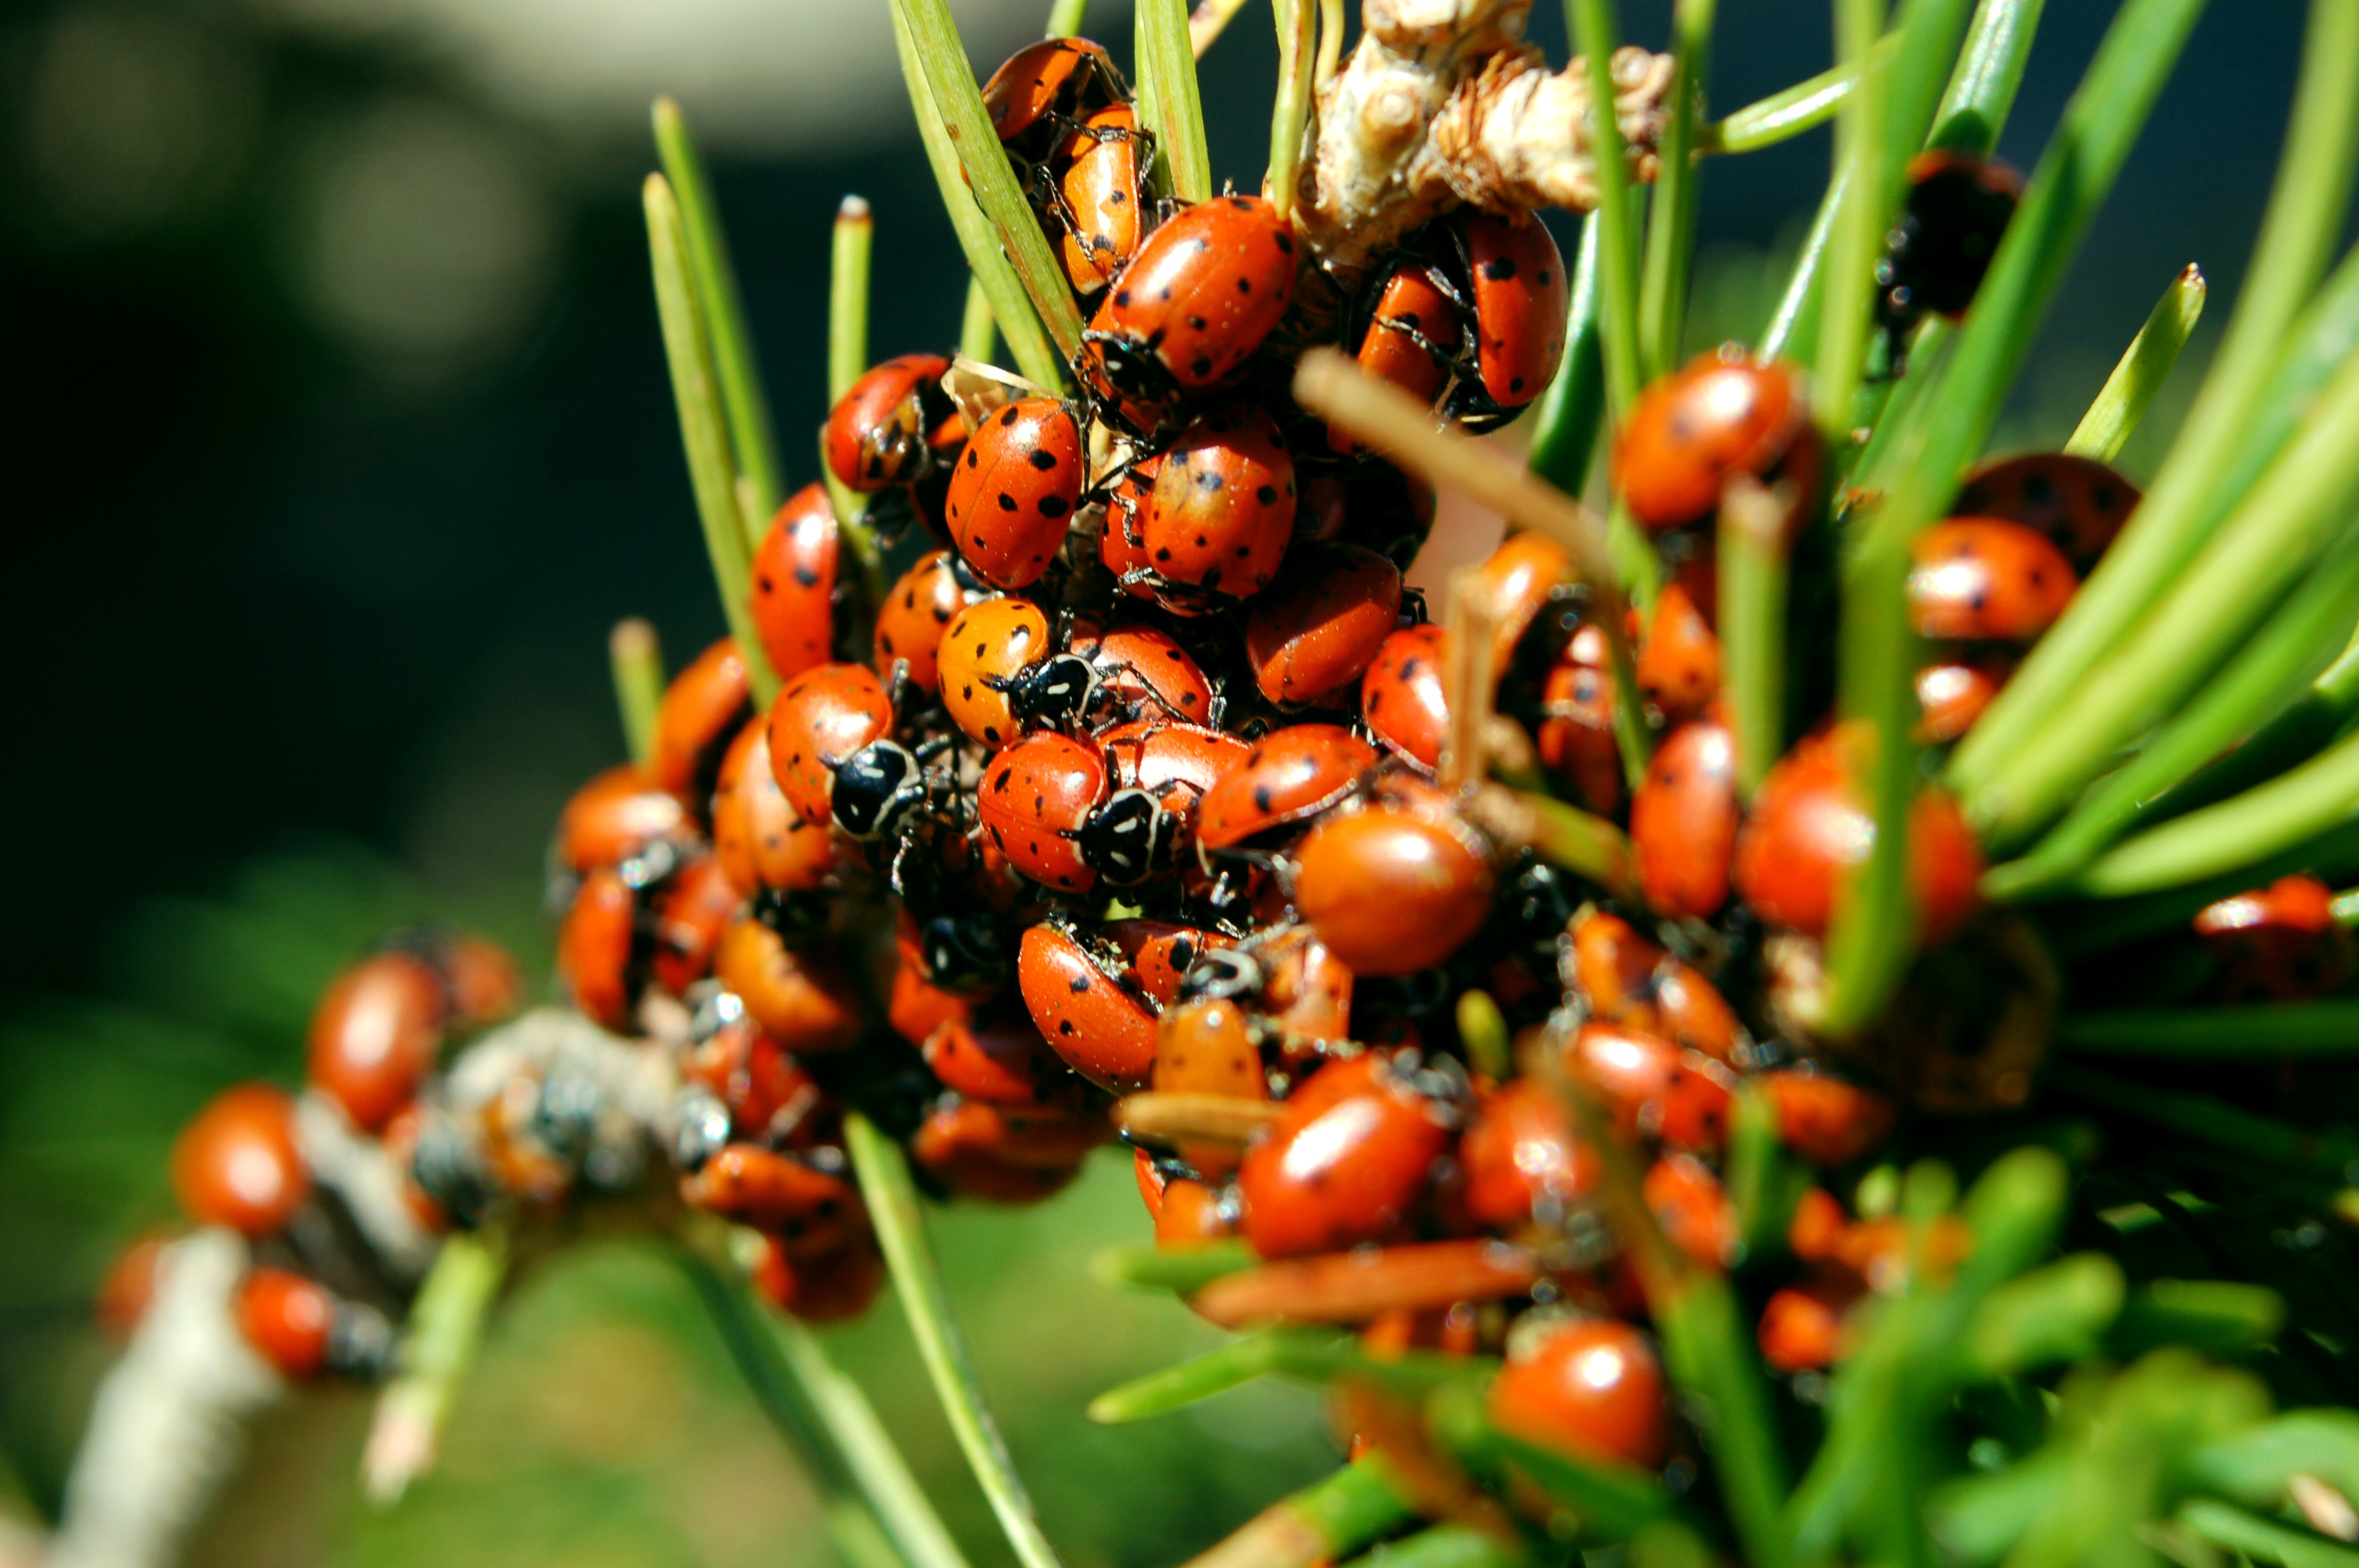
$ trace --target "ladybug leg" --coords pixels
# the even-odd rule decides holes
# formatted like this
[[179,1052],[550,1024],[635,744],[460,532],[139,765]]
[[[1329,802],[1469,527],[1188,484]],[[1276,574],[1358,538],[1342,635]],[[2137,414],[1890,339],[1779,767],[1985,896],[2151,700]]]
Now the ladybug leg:
[[1419,589],[1404,587],[1402,593],[1402,612],[1409,617],[1406,624],[1411,626],[1424,625],[1430,621],[1430,608],[1424,591]]

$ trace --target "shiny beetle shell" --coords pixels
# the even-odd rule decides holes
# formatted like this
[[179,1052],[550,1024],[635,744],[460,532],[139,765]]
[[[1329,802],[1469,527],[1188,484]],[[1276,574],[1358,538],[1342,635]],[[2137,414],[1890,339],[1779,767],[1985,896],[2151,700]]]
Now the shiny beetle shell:
[[1630,831],[1636,873],[1644,897],[1658,913],[1677,917],[1708,919],[1726,902],[1731,883],[1731,864],[1739,825],[1733,738],[1723,723],[1701,719],[1680,727],[1660,745],[1631,802]]
[[1339,960],[1357,976],[1386,977],[1408,974],[1443,961],[1479,929],[1488,915],[1494,880],[1488,859],[1468,833],[1402,810],[1369,810],[1331,819],[1313,828],[1295,851],[1295,905]]
[[1914,563],[1908,584],[1912,628],[1921,636],[1933,640],[2030,643],[2046,631],[2070,604],[2079,587],[2078,578],[2061,551],[2035,528],[1998,519],[1958,516],[1944,520],[1921,532],[1912,543]]
[[1378,762],[1376,751],[1348,730],[1332,724],[1302,724],[1274,730],[1254,745],[1237,766],[1223,775],[1206,794],[1200,809],[1198,836],[1206,847],[1216,849],[1237,845],[1268,829],[1309,818],[1343,799]]
[[1027,397],[1009,403],[985,418],[971,436],[951,475],[946,504],[948,522],[962,555],[977,576],[996,588],[1018,589],[1039,579],[1056,557],[1084,484],[1085,468],[1079,426],[1067,406],[1053,397]]
[[1020,598],[998,598],[974,604],[961,611],[946,630],[936,654],[942,701],[952,720],[969,739],[992,749],[1005,746],[1026,728],[1015,711],[1006,683],[1054,653],[1048,618],[1037,605]]
[[875,670],[889,682],[897,663],[906,664],[908,683],[920,692],[938,689],[937,651],[947,626],[962,609],[986,597],[979,584],[965,577],[950,550],[933,550],[921,557],[891,588],[878,611],[874,643]]
[[1184,210],[1151,232],[1113,284],[1091,321],[1083,350],[1084,357],[1114,391],[1143,399],[1210,390],[1235,376],[1284,316],[1293,297],[1299,260],[1291,226],[1270,203],[1254,196],[1223,196]]
[[1000,750],[985,771],[975,795],[982,824],[995,846],[1018,872],[1068,893],[1087,892],[1097,881],[1097,873],[1084,860],[1075,838],[1093,811],[1104,800],[1109,788],[1106,766],[1096,750],[1053,732],[1036,731]]
[[1447,634],[1439,625],[1428,623],[1396,630],[1387,636],[1361,680],[1361,715],[1371,734],[1388,750],[1430,770],[1438,766],[1448,726],[1448,706],[1445,681]]
[[835,771],[856,752],[890,731],[895,715],[884,687],[876,676],[864,665],[831,663],[806,672],[784,687],[769,710],[767,724],[771,764],[775,779],[798,815],[806,822],[830,822]]
[[824,886],[834,872],[837,860],[827,821],[803,819],[785,795],[771,770],[767,726],[753,723],[741,731],[724,757],[716,783],[712,804],[714,849],[723,870],[740,892],[748,896],[763,891],[808,892]]
[[861,375],[831,411],[823,434],[823,452],[832,472],[847,489],[871,493],[894,485],[918,482],[931,473],[935,454],[928,439],[950,406],[939,384],[951,363],[943,355],[910,354],[886,361]]
[[1476,334],[1476,361],[1484,396],[1499,410],[1515,410],[1532,401],[1553,381],[1562,356],[1569,320],[1569,285],[1562,255],[1545,224],[1529,212],[1505,216],[1468,207],[1460,220],[1466,251]]
[[1275,704],[1315,704],[1357,680],[1369,668],[1397,626],[1403,589],[1399,568],[1386,557],[1357,546],[1322,546],[1289,565],[1289,580],[1256,599],[1247,618],[1245,646],[1261,694]]
[[1758,363],[1732,350],[1705,354],[1644,390],[1616,436],[1613,449],[1613,479],[1636,520],[1651,531],[1669,530],[1701,521],[1717,508],[1724,481],[1740,471],[1766,483],[1780,477],[1792,479],[1807,507],[1819,470],[1819,443],[1798,378],[1781,363]]
[[1256,406],[1235,404],[1196,421],[1164,455],[1142,521],[1142,541],[1149,568],[1163,581],[1235,598],[1251,597],[1272,582],[1290,539],[1297,503],[1293,464],[1271,416]]
[[1157,1017],[1145,999],[1125,990],[1067,929],[1044,923],[1027,928],[1022,937],[1018,966],[1018,988],[1036,1027],[1049,1047],[1086,1078],[1113,1093],[1129,1093],[1146,1087],[1154,1064],[1158,1039]]
[[812,483],[788,499],[777,511],[751,560],[751,612],[755,629],[777,678],[783,682],[833,658],[834,598],[838,568],[838,524],[825,485]]

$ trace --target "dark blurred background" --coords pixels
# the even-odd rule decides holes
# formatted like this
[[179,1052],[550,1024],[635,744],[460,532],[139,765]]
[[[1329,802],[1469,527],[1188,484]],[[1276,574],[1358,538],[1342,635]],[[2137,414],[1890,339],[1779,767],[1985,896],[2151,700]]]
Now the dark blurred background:
[[[719,633],[663,375],[638,211],[648,97],[674,92],[706,141],[796,481],[821,416],[826,222],[843,192],[864,193],[877,211],[875,353],[940,347],[955,337],[963,271],[907,117],[881,0],[31,0],[0,14],[0,387],[10,595],[0,628],[8,897],[0,938],[0,1513],[50,1510],[106,1348],[84,1329],[89,1287],[125,1235],[168,1217],[162,1151],[181,1118],[233,1076],[297,1076],[302,1022],[323,979],[386,924],[431,913],[491,930],[546,970],[535,883],[549,822],[572,784],[619,754],[602,638],[622,614],[651,616],[679,660]],[[272,1420],[201,1552],[219,1562],[718,1563],[830,1561],[805,1495],[659,1260],[625,1248],[591,1255],[527,1283],[467,1396],[445,1471],[389,1516],[364,1511],[351,1484],[363,1400],[321,1396]],[[1284,1393],[1243,1392],[1154,1428],[1093,1432],[1077,1408],[1094,1389],[1209,1339],[1173,1307],[1105,1298],[1081,1271],[1088,1249],[1141,1230],[1124,1162],[1108,1159],[1075,1194],[1030,1214],[954,1213],[941,1226],[968,1320],[1058,1542],[1079,1565],[1174,1563],[1328,1461],[1314,1410]],[[2166,282],[2190,259],[2211,277],[2213,305],[2183,369],[2125,460],[2147,472],[2233,299],[2280,137],[2299,41],[2298,6],[2215,5],[2060,297],[1998,444],[2060,440]],[[1693,346],[1757,331],[1827,166],[1825,133],[1707,172]],[[1000,1560],[889,1310],[840,1338],[978,1556]],[[1821,7],[1727,0],[1712,87],[1723,111],[1823,67],[1829,33]],[[1258,184],[1276,59],[1266,12],[1249,8],[1205,62],[1204,97],[1219,176]],[[2096,44],[2111,5],[2051,5],[2003,153],[2028,167]],[[1046,0],[961,0],[971,50],[985,70],[1036,29]],[[1625,5],[1630,38],[1658,45],[1668,5]],[[1126,57],[1128,9],[1099,0],[1092,28]],[[1531,33],[1560,61],[1562,18],[1543,3]]]

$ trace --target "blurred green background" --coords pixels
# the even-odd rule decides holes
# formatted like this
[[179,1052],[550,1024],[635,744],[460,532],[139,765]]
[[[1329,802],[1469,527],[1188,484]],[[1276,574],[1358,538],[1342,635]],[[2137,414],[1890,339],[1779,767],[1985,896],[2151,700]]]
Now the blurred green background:
[[[636,203],[649,95],[675,92],[707,140],[796,480],[815,471],[804,438],[821,420],[825,224],[842,192],[867,195],[879,218],[874,349],[880,358],[955,337],[962,269],[904,113],[881,0],[23,0],[0,11],[0,373],[10,596],[0,626],[8,898],[0,976],[0,1508],[35,1518],[51,1510],[107,1348],[86,1326],[91,1286],[125,1238],[169,1217],[163,1153],[179,1121],[226,1080],[298,1077],[302,1024],[325,978],[388,925],[435,914],[489,931],[547,972],[537,881],[548,825],[571,785],[617,754],[602,636],[622,614],[650,614],[679,659],[718,633],[662,373]],[[217,1563],[817,1564],[834,1559],[794,1468],[738,1390],[686,1287],[656,1251],[605,1246],[523,1281],[464,1396],[443,1468],[389,1514],[365,1509],[353,1479],[366,1400],[351,1392],[308,1395],[255,1431],[253,1458],[197,1543]],[[1125,1159],[1106,1156],[1076,1189],[1033,1211],[953,1210],[937,1227],[967,1328],[1052,1536],[1076,1566],[1173,1563],[1333,1459],[1316,1408],[1288,1390],[1244,1390],[1159,1424],[1101,1432],[1080,1419],[1088,1394],[1213,1337],[1169,1303],[1108,1295],[1084,1278],[1090,1251],[1144,1232]],[[2190,259],[2212,277],[2213,311],[2125,466],[2147,472],[2232,299],[2277,149],[2298,46],[2298,6],[2216,5],[2061,297],[1999,444],[2060,439],[2162,287]],[[1695,346],[1756,330],[1826,165],[1824,135],[1707,174]],[[982,1566],[1004,1560],[889,1304],[830,1340],[857,1371]],[[1829,50],[1822,7],[1727,0],[1712,95],[1730,107],[1820,68]],[[1204,91],[1218,171],[1257,183],[1275,62],[1266,14],[1249,8],[1207,62]],[[2053,123],[2112,6],[2053,4],[2004,151],[2027,165]],[[1036,29],[1046,0],[960,0],[973,55],[986,68]],[[1667,5],[1625,5],[1632,38],[1659,43]],[[1099,1],[1093,28],[1126,56],[1127,8]],[[1543,5],[1532,35],[1561,60],[1561,18]]]

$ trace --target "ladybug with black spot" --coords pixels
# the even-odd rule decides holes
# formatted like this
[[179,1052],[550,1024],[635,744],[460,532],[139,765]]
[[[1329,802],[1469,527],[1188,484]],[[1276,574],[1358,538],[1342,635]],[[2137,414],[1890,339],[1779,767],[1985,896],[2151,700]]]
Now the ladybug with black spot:
[[1903,212],[1887,235],[1886,254],[1876,266],[1875,318],[1887,349],[1888,374],[1898,376],[1906,368],[1906,338],[1927,313],[1962,319],[1978,290],[2022,195],[2022,178],[2008,166],[1964,151],[1937,150],[1918,154],[1907,169],[1909,187]]
[[988,416],[973,433],[952,470],[946,497],[946,517],[962,557],[981,579],[1002,589],[1023,589],[1041,577],[1056,557],[1084,487],[1085,463],[1079,421],[1062,401],[1046,396],[1017,399]]

